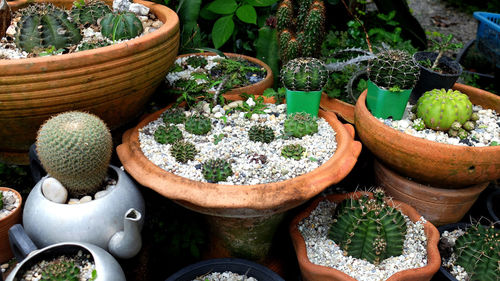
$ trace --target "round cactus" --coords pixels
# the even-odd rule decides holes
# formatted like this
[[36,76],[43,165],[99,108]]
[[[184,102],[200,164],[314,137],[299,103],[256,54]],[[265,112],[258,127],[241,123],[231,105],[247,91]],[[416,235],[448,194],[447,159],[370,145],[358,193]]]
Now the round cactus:
[[425,129],[425,124],[422,119],[418,118],[413,121],[413,127],[416,131],[420,131]]
[[114,41],[122,39],[130,39],[135,37],[141,34],[143,30],[142,24],[135,14],[128,12],[124,13],[109,13],[104,16],[100,22],[102,35]]
[[60,181],[68,190],[71,195],[76,196],[96,192],[101,186],[106,177],[109,164],[112,152],[112,139],[109,130],[103,121],[94,115],[82,112],[67,112],[55,116],[51,118],[43,124],[38,132],[36,144],[38,156],[42,165],[48,173],[50,175]]
[[335,243],[349,255],[353,257],[366,260],[376,265],[385,259],[393,256],[397,256],[402,254],[405,237],[407,230],[405,219],[399,210],[389,206],[385,203],[383,190],[378,189],[373,192],[373,199],[366,196],[356,199],[350,198],[345,200],[336,208],[335,217],[329,231],[329,236]]
[[181,124],[185,122],[186,120],[184,109],[180,108],[170,108],[163,113],[162,117],[165,124]]
[[301,138],[306,135],[312,135],[318,131],[318,125],[315,118],[306,113],[300,112],[298,113],[293,113],[288,116],[284,123],[284,133],[294,137]]
[[413,60],[411,55],[405,51],[395,50],[387,50],[380,53],[373,59],[369,62],[367,70],[369,79],[377,86],[388,90],[392,88],[397,87],[402,90],[412,89],[419,78],[420,70],[418,66]]
[[469,120],[472,114],[472,104],[469,99],[468,96],[458,91],[440,89],[434,89],[423,94],[417,102],[417,116],[422,119],[427,127],[436,130],[447,131],[455,121],[463,124],[468,120]]
[[187,163],[190,160],[194,160],[194,158],[197,153],[197,151],[194,144],[191,143],[186,141],[177,141],[171,146],[170,151],[171,155],[175,158],[177,162],[183,163]]
[[258,142],[269,143],[273,141],[275,137],[274,132],[270,127],[266,126],[253,125],[250,129],[248,133],[249,138],[251,141]]
[[328,72],[324,63],[320,59],[306,57],[308,58],[297,58],[289,61],[281,70],[281,78],[284,85],[288,90],[301,91],[317,91],[322,90],[328,79]]
[[211,123],[210,119],[204,116],[200,115],[193,115],[186,119],[185,126],[186,131],[187,131],[193,134],[200,135],[204,135],[208,133],[211,129]]
[[42,277],[41,281],[54,281],[61,280],[72,281],[76,281],[80,280],[80,268],[73,261],[59,260],[48,261],[48,264],[44,266],[40,276]]
[[285,157],[286,158],[290,158],[295,160],[299,160],[302,158],[304,151],[305,153],[305,148],[303,147],[299,144],[291,144],[283,147],[281,151],[281,156]]
[[226,160],[222,159],[212,159],[205,162],[202,167],[202,173],[204,177],[208,182],[215,183],[226,180],[229,176],[234,175],[230,165]]
[[91,0],[87,3],[83,0],[75,1],[72,8],[70,14],[73,19],[75,23],[84,25],[86,24],[97,25],[99,19],[103,17],[107,14],[111,12],[111,10],[104,2],[97,0]]
[[171,125],[167,127],[163,126],[159,126],[155,132],[154,134],[154,138],[158,143],[163,144],[172,144],[177,141],[183,139],[183,136],[181,130],[179,129],[174,125]]

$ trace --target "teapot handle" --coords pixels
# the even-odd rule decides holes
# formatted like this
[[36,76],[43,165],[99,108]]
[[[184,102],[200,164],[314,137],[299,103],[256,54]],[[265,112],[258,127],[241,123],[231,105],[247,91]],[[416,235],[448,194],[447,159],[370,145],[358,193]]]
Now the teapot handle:
[[19,224],[16,224],[9,229],[9,240],[10,246],[15,257],[18,262],[22,261],[22,260],[32,252],[38,249],[36,246],[26,233],[23,227]]

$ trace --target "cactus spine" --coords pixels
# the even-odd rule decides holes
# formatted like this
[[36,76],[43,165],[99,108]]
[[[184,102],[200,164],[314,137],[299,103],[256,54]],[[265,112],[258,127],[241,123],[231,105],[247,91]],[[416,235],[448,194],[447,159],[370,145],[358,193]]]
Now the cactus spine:
[[109,13],[104,16],[100,22],[102,35],[114,41],[122,39],[130,39],[135,37],[141,34],[143,30],[142,24],[135,14],[128,12],[124,13]]
[[197,153],[197,151],[195,147],[192,143],[185,141],[177,141],[171,146],[170,151],[171,155],[175,158],[177,162],[183,163],[187,163],[190,160],[194,160],[194,158]]
[[211,129],[211,123],[210,119],[204,116],[200,115],[193,115],[186,119],[185,126],[186,131],[187,131],[193,134],[200,135],[204,135],[208,133]]
[[171,125],[167,127],[163,126],[159,126],[155,132],[154,134],[154,138],[158,143],[163,144],[172,144],[177,141],[183,139],[183,136],[181,130],[179,129],[174,125]]
[[318,125],[315,118],[308,114],[301,112],[293,113],[288,116],[284,123],[284,133],[292,136],[297,138],[301,138],[306,135],[312,135],[318,131]]
[[252,141],[256,142],[269,143],[273,141],[275,137],[273,130],[270,127],[266,126],[261,126],[255,125],[250,128],[250,129],[248,133],[249,139]]
[[202,167],[202,173],[204,177],[208,182],[215,183],[226,180],[229,176],[234,175],[230,165],[226,160],[222,159],[212,159],[205,162]]
[[313,58],[297,58],[289,61],[281,70],[281,78],[284,85],[288,90],[309,91],[315,91],[322,90],[328,79],[328,72],[325,65],[321,60]]
[[402,90],[412,89],[419,78],[420,70],[417,64],[413,60],[411,55],[405,51],[395,50],[387,50],[380,53],[373,59],[369,62],[367,70],[369,79],[376,85],[381,88],[388,90],[391,88],[397,87]]
[[87,3],[83,0],[74,3],[72,8],[70,14],[74,22],[78,24],[86,24],[97,25],[98,20],[103,17],[107,14],[111,12],[111,10],[104,2],[97,0],[91,0]]

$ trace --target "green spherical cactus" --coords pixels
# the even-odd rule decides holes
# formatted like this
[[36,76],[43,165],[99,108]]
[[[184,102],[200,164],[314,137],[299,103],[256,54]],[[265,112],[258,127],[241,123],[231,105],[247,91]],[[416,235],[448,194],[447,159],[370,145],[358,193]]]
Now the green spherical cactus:
[[171,155],[175,158],[177,162],[183,163],[187,163],[190,160],[194,160],[194,158],[197,153],[197,151],[194,144],[191,143],[186,141],[177,141],[171,146],[170,151]]
[[272,142],[275,138],[275,136],[274,132],[270,127],[266,126],[253,125],[250,129],[248,133],[248,136],[251,141],[258,142],[268,143]]
[[400,211],[390,206],[388,206],[384,199],[384,192],[381,190],[375,190],[372,199],[365,195],[357,199],[350,198],[343,201],[337,207],[335,213],[335,217],[329,231],[329,238],[333,240],[348,255],[357,258],[366,260],[376,265],[385,259],[394,256],[398,256],[402,254],[405,237],[407,230],[405,219]]
[[187,131],[193,134],[200,135],[204,135],[208,133],[211,129],[211,122],[209,118],[201,115],[193,115],[186,119],[185,126],[186,131]]
[[422,119],[418,118],[413,121],[413,126],[412,126],[415,130],[420,131],[425,129],[425,124]]
[[197,55],[196,55],[189,57],[186,61],[187,64],[193,68],[204,67],[208,64],[208,62],[205,57]]
[[458,91],[440,89],[434,89],[423,94],[417,102],[417,117],[422,118],[427,128],[434,129],[434,130],[447,131],[455,121],[463,124],[468,120],[469,120],[472,114],[472,104],[469,99],[468,96]]
[[222,159],[212,159],[203,163],[202,169],[202,173],[204,177],[208,182],[212,183],[216,183],[221,181],[225,181],[229,176],[233,175],[233,170],[232,172],[231,165],[226,160]]
[[296,160],[300,160],[302,157],[305,151],[305,148],[299,144],[291,144],[283,147],[281,151],[281,156],[282,156],[286,158],[290,158]]
[[420,70],[417,64],[413,60],[411,55],[405,51],[395,50],[387,50],[380,53],[373,59],[369,62],[367,70],[368,72],[368,78],[376,85],[381,88],[388,90],[396,87],[402,90],[412,89],[418,80],[420,74]]
[[17,47],[27,52],[31,52],[37,49],[45,49],[51,47],[58,49],[65,48],[79,43],[82,38],[79,30],[73,23],[68,20],[68,14],[64,11],[50,4],[33,4],[21,10],[21,17],[17,25],[15,37],[15,42]]
[[159,126],[157,129],[154,134],[154,138],[158,143],[163,144],[172,144],[175,142],[183,139],[182,131],[174,125],[171,125],[167,127],[163,126]]
[[111,13],[111,9],[104,2],[97,0],[91,0],[87,3],[83,0],[75,1],[70,12],[72,18],[75,23],[84,25],[86,24],[97,25],[99,19],[103,17],[107,14]]
[[281,69],[281,76],[282,82],[287,89],[295,91],[317,91],[322,89],[328,80],[328,72],[324,63],[318,59],[308,57],[306,58],[298,58],[290,61]]
[[467,227],[465,234],[464,234],[457,238],[454,248],[457,258],[455,264],[457,264],[464,268],[468,274],[469,280],[496,281],[500,280],[500,230],[495,229],[494,225],[489,226],[489,227],[478,224]]
[[143,27],[141,22],[134,13],[127,12],[125,13],[109,13],[104,16],[100,22],[101,30],[102,35],[114,41],[122,39],[130,39],[135,37],[139,35],[143,32]]
[[48,174],[61,182],[71,195],[76,196],[87,194],[91,194],[98,191],[106,177],[109,164],[112,152],[112,140],[110,132],[105,123],[96,116],[88,113],[74,111],[60,114],[53,117],[48,120],[43,124],[38,132],[36,144],[38,156],[42,165],[48,173]]
[[301,112],[297,113],[293,113],[288,116],[284,123],[284,133],[292,136],[297,138],[301,138],[306,135],[312,135],[318,131],[318,125],[316,120],[317,119],[306,113]]
[[181,124],[185,122],[186,121],[186,117],[183,108],[170,108],[163,113],[162,117],[165,124]]
[[60,261],[56,260],[54,261],[50,261],[48,265],[43,268],[41,274],[41,281],[76,281],[80,280],[80,270],[78,266],[72,261]]

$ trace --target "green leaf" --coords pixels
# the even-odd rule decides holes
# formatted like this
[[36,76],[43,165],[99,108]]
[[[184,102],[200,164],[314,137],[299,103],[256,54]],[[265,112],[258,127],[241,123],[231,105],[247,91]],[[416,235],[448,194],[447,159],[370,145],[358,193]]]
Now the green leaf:
[[183,0],[179,8],[179,12],[178,12],[180,20],[181,23],[185,24],[193,22],[195,23],[197,22],[200,11],[201,4],[202,0]]
[[212,40],[215,47],[217,49],[224,45],[231,36],[234,30],[235,25],[231,15],[227,16],[225,16],[220,18],[214,23],[212,31]]
[[207,10],[214,13],[219,14],[225,15],[234,13],[237,9],[238,5],[235,0],[215,0],[215,1],[207,5]]
[[250,5],[243,5],[236,10],[236,16],[242,21],[246,23],[255,24],[256,24],[257,19],[257,15],[256,11],[254,7]]
[[[269,26],[265,26],[260,28],[258,33],[258,37],[255,44],[256,52],[256,57],[264,62],[269,66],[276,77],[279,75],[279,59],[277,37],[277,33],[276,29],[270,28]],[[276,84],[279,79],[275,79]]]
[[277,2],[277,0],[247,0],[246,2],[251,5],[255,7],[262,7],[269,6]]

